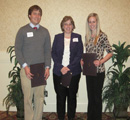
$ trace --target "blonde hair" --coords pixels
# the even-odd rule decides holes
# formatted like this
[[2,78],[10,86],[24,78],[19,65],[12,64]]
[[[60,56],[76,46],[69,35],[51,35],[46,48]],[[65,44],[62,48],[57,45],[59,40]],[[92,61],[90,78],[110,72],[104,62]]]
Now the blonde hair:
[[86,46],[90,39],[92,34],[92,32],[89,26],[89,18],[91,17],[95,17],[96,19],[97,24],[96,29],[96,34],[94,42],[94,45],[96,45],[98,39],[101,32],[100,25],[100,23],[99,18],[97,13],[90,13],[87,18],[86,23],[86,33],[85,46]]

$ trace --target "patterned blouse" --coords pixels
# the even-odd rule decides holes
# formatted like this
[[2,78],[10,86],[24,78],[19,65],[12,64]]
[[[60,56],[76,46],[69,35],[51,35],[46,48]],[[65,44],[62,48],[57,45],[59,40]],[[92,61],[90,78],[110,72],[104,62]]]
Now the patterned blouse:
[[[112,53],[112,49],[111,45],[110,45],[106,34],[102,32],[101,34],[100,32],[100,37],[99,37],[97,42],[95,46],[93,43],[94,42],[93,39],[90,39],[87,45],[86,46],[86,52],[89,53],[96,53],[97,55],[97,60],[99,60],[103,59],[105,49],[107,53]],[[105,67],[104,64],[101,64],[101,65],[97,67],[97,73],[100,73],[105,71]]]

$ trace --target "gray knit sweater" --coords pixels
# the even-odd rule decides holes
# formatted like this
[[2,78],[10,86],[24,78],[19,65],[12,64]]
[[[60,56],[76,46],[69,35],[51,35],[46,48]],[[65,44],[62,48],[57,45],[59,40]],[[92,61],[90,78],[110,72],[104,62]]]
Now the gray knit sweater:
[[20,64],[21,66],[25,63],[27,63],[28,67],[29,66],[32,64],[41,63],[45,63],[45,66],[49,66],[50,68],[51,62],[51,44],[50,37],[49,33],[47,29],[41,26],[36,30],[32,28],[29,24],[26,25],[20,28],[16,36],[15,45],[15,50],[16,58]]

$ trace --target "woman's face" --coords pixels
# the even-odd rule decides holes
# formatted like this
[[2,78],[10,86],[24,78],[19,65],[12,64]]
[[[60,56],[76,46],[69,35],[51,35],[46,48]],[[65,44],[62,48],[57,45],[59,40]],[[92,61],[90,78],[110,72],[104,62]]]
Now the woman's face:
[[97,27],[97,22],[95,17],[90,17],[88,21],[89,28],[93,31],[95,31]]
[[70,34],[72,32],[73,28],[73,26],[70,20],[69,20],[65,22],[64,21],[63,28],[65,33]]

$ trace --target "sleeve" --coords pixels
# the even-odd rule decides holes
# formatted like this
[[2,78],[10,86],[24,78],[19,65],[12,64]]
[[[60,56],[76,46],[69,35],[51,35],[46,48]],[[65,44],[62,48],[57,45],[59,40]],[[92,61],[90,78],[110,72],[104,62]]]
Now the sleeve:
[[107,53],[113,53],[112,47],[111,46],[108,40],[108,38],[106,34],[103,40],[104,40],[104,45],[103,45],[105,50],[106,50]]
[[19,63],[21,66],[25,63],[27,62],[24,60],[24,59],[22,51],[24,41],[24,37],[23,34],[22,29],[19,29],[19,30],[16,36],[15,43],[15,52],[16,58]]
[[46,38],[45,41],[44,48],[45,62],[45,67],[49,67],[50,69],[51,65],[51,44],[50,35],[48,31],[47,32]]
[[71,64],[68,65],[68,67],[70,70],[79,64],[82,57],[83,51],[83,45],[81,36],[80,34],[79,39],[78,50],[77,54],[74,59],[72,63],[71,61]]
[[56,69],[61,70],[63,66],[62,64],[58,63],[59,59],[58,61],[58,56],[56,51],[57,47],[57,37],[55,35],[54,41],[52,47],[52,58],[54,62],[54,65],[58,68]]

